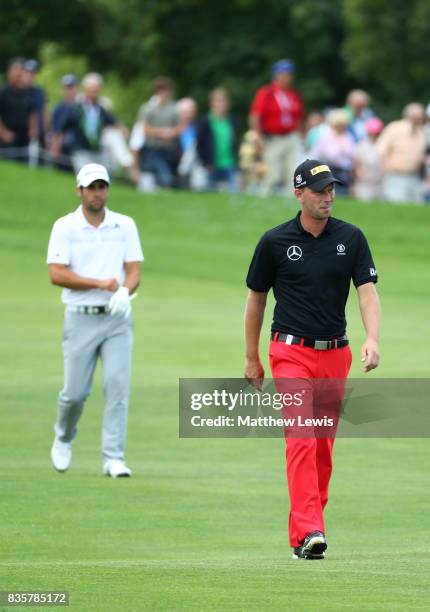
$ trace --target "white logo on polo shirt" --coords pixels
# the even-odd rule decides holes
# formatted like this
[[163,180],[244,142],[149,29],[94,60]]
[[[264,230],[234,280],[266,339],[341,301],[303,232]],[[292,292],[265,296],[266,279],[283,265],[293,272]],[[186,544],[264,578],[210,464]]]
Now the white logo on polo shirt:
[[370,275],[373,276],[377,276],[377,273],[375,268],[370,268],[369,271],[370,271]]
[[337,248],[337,254],[340,255],[345,255],[346,248],[344,244],[340,243],[339,243],[336,248]]
[[290,260],[295,261],[299,260],[302,256],[302,251],[300,247],[295,245],[293,245],[289,247],[287,251],[287,255]]

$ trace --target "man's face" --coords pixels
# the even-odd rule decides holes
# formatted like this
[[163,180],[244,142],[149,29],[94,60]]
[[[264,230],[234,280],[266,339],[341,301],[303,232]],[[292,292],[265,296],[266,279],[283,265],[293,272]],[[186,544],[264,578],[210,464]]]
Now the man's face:
[[158,96],[160,104],[165,104],[170,101],[172,97],[172,93],[170,89],[167,87],[162,86],[164,87],[159,87],[156,92],[157,97]]
[[316,220],[322,220],[326,219],[330,216],[333,205],[335,194],[334,184],[332,183],[325,187],[322,191],[316,192],[307,187],[302,189],[295,189],[295,195],[301,204],[303,212],[308,216]]
[[93,104],[97,102],[100,95],[101,94],[102,86],[99,82],[94,80],[95,81],[92,81],[88,82],[84,89],[84,93],[86,98],[91,102],[93,103]]
[[7,74],[8,83],[14,87],[19,87],[23,86],[23,74],[24,70],[22,65],[19,63],[13,63],[9,68]]
[[22,85],[25,87],[30,87],[33,85],[36,75],[36,73],[32,71],[28,70],[24,68],[22,71],[22,78],[21,76],[22,81]]
[[77,94],[77,86],[75,85],[71,85],[69,86],[65,86],[63,89],[63,96],[65,101],[69,102],[73,102],[76,100]]
[[287,88],[291,86],[294,80],[294,72],[282,72],[278,74],[277,73],[276,80],[277,82],[281,88]]
[[85,209],[86,210],[91,213],[98,213],[104,208],[108,195],[108,184],[102,180],[96,180],[87,187],[86,188],[82,187],[78,188],[78,192],[81,198],[82,204]]
[[228,112],[229,108],[229,102],[226,96],[220,94],[216,94],[212,96],[210,105],[212,112],[218,116],[224,116]]

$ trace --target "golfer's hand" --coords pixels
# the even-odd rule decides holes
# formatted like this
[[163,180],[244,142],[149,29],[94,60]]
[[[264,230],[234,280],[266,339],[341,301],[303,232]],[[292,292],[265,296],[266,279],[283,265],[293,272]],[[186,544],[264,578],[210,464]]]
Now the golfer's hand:
[[364,372],[366,373],[378,367],[379,363],[379,348],[378,344],[375,340],[367,339],[362,346],[361,351],[361,361],[364,362]]
[[131,311],[129,291],[127,287],[122,286],[117,290],[111,298],[109,304],[109,311],[112,316],[118,315],[119,316],[128,317]]
[[259,358],[254,359],[246,359],[245,366],[245,370],[244,375],[248,382],[253,385],[256,389],[261,391],[264,380],[264,369],[261,363]]
[[111,292],[115,292],[117,291],[119,287],[119,283],[118,282],[115,278],[110,278],[112,279],[107,279],[99,281],[99,284],[98,288],[104,290],[110,291]]

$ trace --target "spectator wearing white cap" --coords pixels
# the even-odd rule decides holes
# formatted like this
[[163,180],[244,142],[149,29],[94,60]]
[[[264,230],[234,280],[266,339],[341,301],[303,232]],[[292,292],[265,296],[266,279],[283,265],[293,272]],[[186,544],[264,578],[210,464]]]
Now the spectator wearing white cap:
[[125,450],[131,365],[132,327],[130,297],[139,285],[141,262],[143,258],[138,232],[135,223],[130,217],[109,210],[105,206],[111,181],[105,166],[91,163],[84,166],[77,175],[77,190],[81,203],[77,210],[57,220],[53,226],[48,248],[47,263],[52,284],[63,287],[62,298],[65,308],[63,346],[64,356],[64,386],[58,397],[55,439],[50,453],[54,468],[61,472],[68,470],[71,464],[73,442],[86,399],[90,393],[96,364],[100,357],[103,368],[105,403],[102,436],[103,473],[112,477],[128,477],[132,472],[125,463]]

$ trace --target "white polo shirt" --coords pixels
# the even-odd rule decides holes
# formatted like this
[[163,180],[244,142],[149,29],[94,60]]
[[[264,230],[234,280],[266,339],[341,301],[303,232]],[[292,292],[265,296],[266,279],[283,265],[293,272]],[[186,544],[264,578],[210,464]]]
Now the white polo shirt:
[[[105,207],[105,218],[97,228],[87,222],[80,205],[77,210],[59,219],[54,223],[49,242],[47,260],[47,264],[65,264],[75,273],[83,277],[101,279],[116,278],[121,286],[125,279],[124,262],[143,261],[144,258],[136,225],[132,218],[109,210]],[[62,303],[77,305],[107,305],[113,292],[98,289],[80,290],[75,290],[64,288],[62,294]]]

